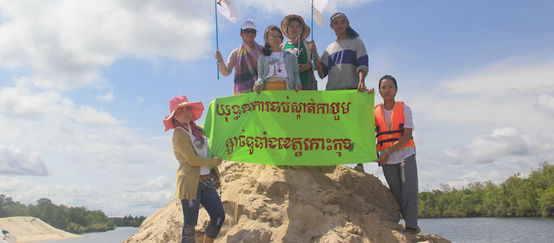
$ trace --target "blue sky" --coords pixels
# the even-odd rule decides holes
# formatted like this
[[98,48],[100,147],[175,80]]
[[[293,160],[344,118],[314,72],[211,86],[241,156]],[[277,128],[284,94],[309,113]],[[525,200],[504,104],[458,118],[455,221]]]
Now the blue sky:
[[[135,1],[76,1],[0,1],[0,151],[0,192],[25,203],[33,203],[41,197],[47,197],[57,203],[103,210],[111,216],[128,215],[149,215],[173,198],[176,163],[171,150],[171,133],[163,133],[162,119],[168,112],[168,100],[177,95],[187,95],[190,100],[200,100],[207,106],[212,99],[232,94],[233,76],[216,78],[214,13],[212,2],[199,0],[183,1],[163,0],[139,4]],[[324,27],[314,26],[315,40],[320,53],[336,37],[328,26],[330,14],[338,10],[346,13],[352,26],[360,35],[370,56],[370,71],[365,85],[376,88],[378,78],[386,74],[393,74],[399,81],[398,100],[405,100],[414,112],[415,136],[421,190],[437,189],[442,184],[460,187],[470,182],[490,180],[497,183],[518,172],[525,175],[545,161],[553,162],[554,156],[554,57],[554,4],[549,0],[523,1],[386,1],[330,1],[324,12]],[[309,22],[309,0],[303,5],[294,0],[277,1],[235,0],[240,20],[235,25],[219,17],[219,47],[225,57],[242,42],[239,36],[240,23],[248,18],[254,19],[261,33],[268,24],[278,24],[287,13],[300,14]],[[365,164],[366,170],[383,179],[380,168],[373,164]],[[320,91],[325,86],[326,79],[320,81]],[[260,33],[256,41],[263,42]]]

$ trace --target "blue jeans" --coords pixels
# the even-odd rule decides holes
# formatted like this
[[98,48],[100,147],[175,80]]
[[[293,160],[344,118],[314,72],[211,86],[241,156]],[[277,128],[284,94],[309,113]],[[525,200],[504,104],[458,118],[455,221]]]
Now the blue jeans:
[[206,236],[212,238],[216,238],[222,226],[225,219],[225,215],[222,203],[214,185],[213,179],[209,179],[204,181],[199,181],[196,199],[195,200],[183,199],[181,201],[183,213],[184,221],[182,233],[181,243],[194,243],[194,233],[197,222],[200,203],[206,210],[210,217],[210,222],[206,229]]

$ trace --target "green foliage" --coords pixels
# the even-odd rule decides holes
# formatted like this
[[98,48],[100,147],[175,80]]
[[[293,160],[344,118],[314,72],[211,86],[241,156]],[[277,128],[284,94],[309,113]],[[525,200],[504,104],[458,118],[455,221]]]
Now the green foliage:
[[54,205],[51,200],[47,198],[42,198],[38,200],[36,205],[29,204],[27,206],[18,202],[14,202],[11,198],[4,195],[0,195],[0,217],[27,216],[35,217],[40,219],[56,228],[78,234],[90,232],[102,232],[115,229],[115,225],[101,210],[91,211],[88,210],[84,207],[69,207],[62,205]]
[[519,174],[510,177],[498,186],[489,181],[483,183],[479,182],[471,183],[467,186],[459,190],[451,188],[447,185],[442,184],[440,190],[427,191],[419,193],[419,217],[425,218],[444,217],[465,217],[488,216],[535,216],[550,217],[554,215],[554,166],[544,162],[541,168],[535,171],[527,178],[521,178]]
[[110,218],[115,224],[118,227],[130,226],[133,227],[139,227],[146,218],[145,216],[138,216],[134,217],[130,215],[123,217],[114,217]]

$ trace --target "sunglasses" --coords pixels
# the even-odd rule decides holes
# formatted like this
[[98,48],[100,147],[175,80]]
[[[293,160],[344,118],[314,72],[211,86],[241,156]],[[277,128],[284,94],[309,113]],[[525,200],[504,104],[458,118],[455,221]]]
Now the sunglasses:
[[241,31],[244,33],[252,34],[256,34],[257,31],[254,29],[245,29]]
[[282,39],[282,35],[268,35],[268,39],[271,40],[275,39],[276,38]]

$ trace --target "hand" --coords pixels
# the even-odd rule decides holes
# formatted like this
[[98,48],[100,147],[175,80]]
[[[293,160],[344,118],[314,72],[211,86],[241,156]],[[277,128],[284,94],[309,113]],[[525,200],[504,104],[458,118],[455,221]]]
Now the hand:
[[254,84],[253,90],[259,94],[260,94],[261,89],[260,85],[256,84],[255,86]]
[[299,72],[307,71],[310,70],[311,66],[311,64],[298,64],[299,70]]
[[363,81],[362,81],[360,82],[359,82],[358,86],[358,90],[359,92],[363,92],[366,91],[366,87]]
[[375,93],[374,88],[372,88],[366,91],[368,91],[368,94],[374,94]]
[[217,59],[220,63],[224,63],[223,62],[222,54],[218,51],[216,50],[215,54],[214,55],[215,59]]
[[387,164],[389,157],[388,153],[384,152],[382,153],[381,153],[379,158],[376,160],[374,161],[382,164]]
[[300,84],[296,84],[295,87],[295,91],[298,92],[300,90],[302,90],[302,85]]
[[317,53],[317,49],[314,41],[312,41],[314,40],[310,41],[308,46],[309,50],[310,51],[312,51],[313,49],[314,53]]

